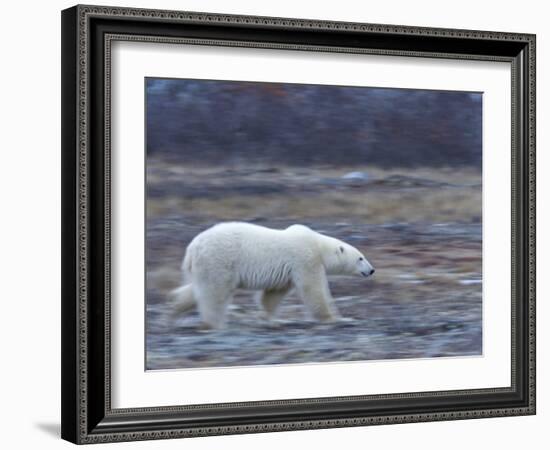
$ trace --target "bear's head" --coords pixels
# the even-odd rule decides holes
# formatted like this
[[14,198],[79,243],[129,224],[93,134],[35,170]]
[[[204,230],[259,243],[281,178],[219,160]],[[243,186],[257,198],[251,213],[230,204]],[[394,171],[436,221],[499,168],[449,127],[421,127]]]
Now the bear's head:
[[369,262],[361,252],[354,247],[344,242],[338,241],[333,252],[332,264],[327,268],[329,273],[332,274],[359,275],[358,276],[368,277],[374,274],[375,270],[373,266]]

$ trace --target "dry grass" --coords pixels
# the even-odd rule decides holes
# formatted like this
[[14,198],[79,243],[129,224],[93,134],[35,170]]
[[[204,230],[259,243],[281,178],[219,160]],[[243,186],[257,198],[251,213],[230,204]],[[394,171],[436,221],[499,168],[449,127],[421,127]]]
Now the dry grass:
[[[387,170],[369,167],[328,168],[260,167],[188,167],[150,160],[148,164],[148,184],[151,189],[147,204],[147,368],[209,367],[267,364],[475,355],[481,352],[481,188],[481,173],[471,169],[439,169]],[[375,276],[370,278],[343,276],[330,277],[330,289],[343,316],[353,320],[344,327],[304,322],[305,310],[295,294],[290,294],[281,307],[279,318],[284,320],[283,325],[263,323],[252,292],[238,292],[232,306],[225,334],[196,333],[200,322],[196,311],[171,323],[166,321],[166,293],[181,282],[181,259],[190,240],[210,224],[226,220],[251,221],[273,227],[283,227],[293,223],[305,223],[315,229],[348,242],[363,252],[376,268]],[[369,180],[347,181],[341,177],[350,172],[367,172]]]
[[[469,167],[439,167],[435,168],[427,167],[408,168],[404,169],[396,168],[383,168],[372,166],[341,166],[337,167],[323,166],[316,166],[314,170],[324,176],[339,178],[351,172],[365,172],[373,179],[379,179],[395,175],[404,175],[416,178],[421,178],[450,183],[465,184],[478,184],[482,178],[480,170]],[[178,180],[189,177],[198,177],[203,178],[213,175],[218,175],[224,169],[216,166],[186,166],[162,160],[149,158],[147,162],[147,183],[160,183],[170,180]],[[293,177],[298,174],[302,176],[308,172],[308,167],[303,168],[294,166],[279,166],[271,168],[276,170],[272,176],[276,178],[288,176]],[[251,172],[260,171],[259,178],[264,179],[269,176],[263,170],[270,168],[260,164],[247,164],[245,168]],[[229,170],[239,170],[239,167],[229,168]]]
[[[373,167],[313,167],[309,168],[285,167],[272,168],[250,165],[235,168],[183,166],[153,159],[148,162],[147,184],[162,189],[164,183],[193,187],[195,191],[179,193],[168,192],[159,197],[149,198],[147,202],[147,213],[150,218],[166,215],[190,215],[202,217],[206,220],[247,220],[255,217],[286,218],[290,220],[330,218],[341,221],[354,220],[375,224],[391,222],[445,222],[478,220],[481,216],[481,173],[473,168],[416,168],[408,170],[384,169]],[[397,185],[380,188],[379,183],[397,176],[432,182],[434,186],[409,187]],[[244,195],[236,188],[244,183],[252,185],[266,183],[283,187],[284,191],[276,193],[256,194],[252,191]],[[341,183],[342,176],[351,172],[366,172],[372,182],[355,188]],[[195,195],[196,188],[202,189],[215,195]],[[323,184],[323,180],[337,180],[331,184]]]
[[408,191],[345,192],[337,191],[328,191],[315,195],[308,194],[284,196],[278,195],[241,196],[231,195],[217,199],[200,198],[186,199],[171,197],[149,200],[147,206],[148,216],[197,212],[205,218],[221,220],[240,220],[253,217],[281,217],[303,219],[339,217],[342,221],[353,219],[368,223],[377,224],[389,222],[435,222],[462,221],[481,216],[481,193],[479,189],[469,188],[450,188],[448,189],[420,189]]

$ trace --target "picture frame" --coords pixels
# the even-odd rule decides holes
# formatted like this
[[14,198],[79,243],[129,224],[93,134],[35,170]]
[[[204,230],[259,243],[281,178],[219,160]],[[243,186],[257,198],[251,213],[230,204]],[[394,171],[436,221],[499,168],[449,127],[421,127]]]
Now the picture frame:
[[[62,438],[77,444],[202,436],[479,418],[535,414],[535,35],[525,34],[372,24],[79,5],[62,11],[62,400]],[[111,45],[117,41],[149,42],[160,45],[184,43],[201,46],[256,48],[266,52],[274,49],[407,57],[417,60],[432,58],[459,61],[498,61],[510,64],[511,138],[511,284],[510,385],[458,390],[438,390],[346,396],[335,391],[335,396],[195,404],[117,408],[112,407],[112,387],[113,365],[111,350],[112,324],[111,271],[111,184],[115,175],[111,170]]]

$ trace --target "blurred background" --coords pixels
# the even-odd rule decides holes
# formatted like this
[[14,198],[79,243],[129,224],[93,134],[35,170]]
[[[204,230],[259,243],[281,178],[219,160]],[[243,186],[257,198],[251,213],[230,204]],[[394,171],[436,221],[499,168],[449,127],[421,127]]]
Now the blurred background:
[[[146,82],[147,204],[146,270],[147,274],[146,369],[188,368],[479,355],[482,351],[482,281],[481,277],[482,225],[482,97],[481,93],[221,81],[147,78]],[[331,290],[341,314],[349,320],[325,325],[308,320],[301,302],[292,293],[284,300],[275,322],[265,322],[251,292],[239,292],[229,310],[227,328],[217,331],[201,331],[196,311],[171,319],[165,293],[181,283],[180,265],[187,245],[195,235],[217,222],[235,219],[281,229],[297,222],[349,243],[361,250],[377,269],[373,278],[330,277]]]

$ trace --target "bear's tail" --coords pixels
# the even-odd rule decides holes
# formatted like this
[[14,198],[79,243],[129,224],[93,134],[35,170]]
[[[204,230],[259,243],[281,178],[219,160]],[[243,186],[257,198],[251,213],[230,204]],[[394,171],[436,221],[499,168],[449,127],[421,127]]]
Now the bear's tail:
[[192,266],[192,255],[194,246],[192,241],[186,251],[184,258],[182,262],[181,268],[183,276],[183,284],[191,283],[192,275],[191,276]]
[[171,291],[168,296],[170,302],[172,307],[173,311],[177,313],[182,313],[190,310],[196,306],[196,301],[193,294],[192,285],[188,284],[179,287]]
[[187,248],[181,267],[183,277],[183,281],[181,286],[171,291],[168,295],[168,299],[172,310],[171,313],[181,313],[186,312],[196,306],[196,301],[193,294],[192,284],[192,278],[191,274],[192,264],[191,262],[192,258],[193,242]]

